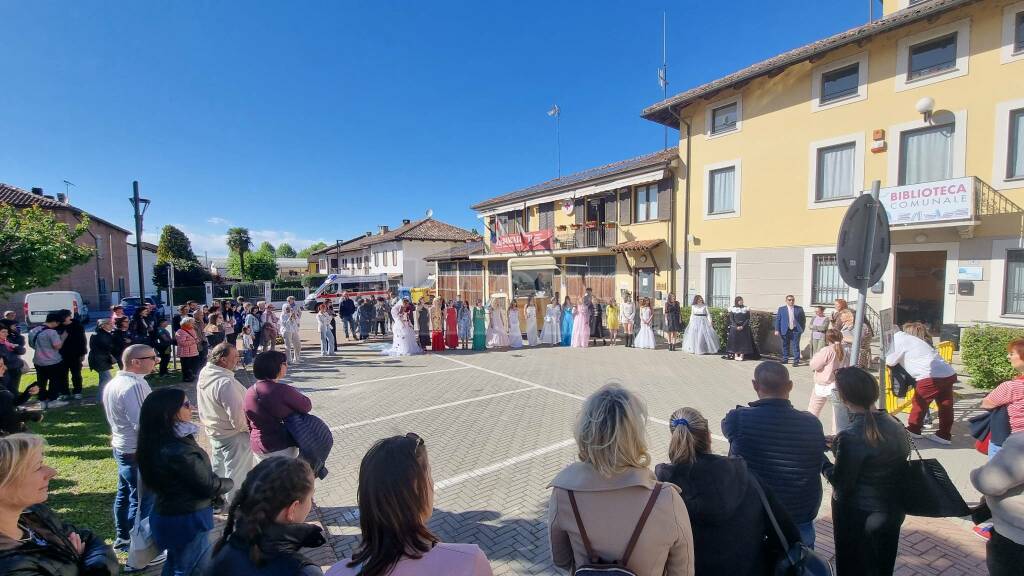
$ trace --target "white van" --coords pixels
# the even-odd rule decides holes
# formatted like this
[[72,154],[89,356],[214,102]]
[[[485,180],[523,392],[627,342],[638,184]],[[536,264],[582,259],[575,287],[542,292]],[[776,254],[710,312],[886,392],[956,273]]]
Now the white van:
[[24,312],[25,320],[30,326],[44,323],[47,313],[64,309],[69,310],[80,315],[83,323],[89,322],[89,311],[80,293],[73,291],[50,291],[48,292],[37,292],[26,294],[24,301]]

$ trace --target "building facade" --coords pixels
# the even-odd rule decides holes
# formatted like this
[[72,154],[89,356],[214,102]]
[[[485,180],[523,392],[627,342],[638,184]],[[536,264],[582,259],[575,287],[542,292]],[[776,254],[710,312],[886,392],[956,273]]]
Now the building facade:
[[[129,231],[89,214],[88,232],[78,238],[77,242],[94,250],[94,256],[86,263],[75,267],[67,274],[51,285],[34,289],[29,292],[54,291],[76,291],[81,294],[93,317],[102,313],[115,301],[130,291],[127,252],[127,239]],[[55,220],[74,226],[80,223],[85,212],[67,203],[62,194],[55,197],[43,194],[42,188],[33,188],[31,192],[0,182],[0,203],[5,203],[20,209],[35,205],[51,213]],[[0,304],[0,310],[15,310],[21,320],[25,291],[8,295]]]
[[704,295],[710,303],[724,305],[740,294],[752,308],[773,310],[791,293],[804,305],[831,305],[836,298],[856,299],[856,292],[840,279],[835,252],[838,231],[847,207],[877,179],[891,226],[892,253],[883,279],[869,292],[868,303],[877,310],[892,308],[897,322],[924,320],[938,333],[942,325],[993,322],[1024,325],[1024,122],[1024,2],[1007,0],[885,0],[882,19],[791,51],[650,106],[641,116],[680,130],[678,186],[690,200],[675,204],[674,219],[679,244],[673,268],[682,292]]

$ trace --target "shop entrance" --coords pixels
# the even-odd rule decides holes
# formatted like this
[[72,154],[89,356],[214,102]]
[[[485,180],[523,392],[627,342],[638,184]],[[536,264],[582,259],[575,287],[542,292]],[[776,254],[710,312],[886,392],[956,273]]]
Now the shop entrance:
[[928,251],[924,252],[895,252],[895,317],[897,324],[901,325],[906,322],[919,321],[927,324],[932,335],[938,335],[942,324],[943,314],[947,255],[945,251]]

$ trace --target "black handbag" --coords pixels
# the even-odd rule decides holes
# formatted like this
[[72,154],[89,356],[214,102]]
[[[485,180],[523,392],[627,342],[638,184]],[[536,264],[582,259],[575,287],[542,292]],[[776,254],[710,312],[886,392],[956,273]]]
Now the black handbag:
[[902,365],[898,364],[886,367],[891,372],[892,380],[893,394],[897,397],[902,398],[906,397],[907,393],[916,386],[916,381]]
[[908,462],[905,481],[903,485],[903,496],[904,510],[907,515],[938,518],[966,516],[970,514],[969,508],[942,465],[935,459],[924,459],[911,439],[912,450],[917,453],[918,459],[913,459],[913,452]]
[[800,542],[789,543],[781,529],[764,492],[757,478],[751,477],[750,481],[757,490],[764,510],[772,526],[781,546],[783,552],[773,568],[772,573],[776,576],[833,576],[834,572],[830,563],[811,548]]

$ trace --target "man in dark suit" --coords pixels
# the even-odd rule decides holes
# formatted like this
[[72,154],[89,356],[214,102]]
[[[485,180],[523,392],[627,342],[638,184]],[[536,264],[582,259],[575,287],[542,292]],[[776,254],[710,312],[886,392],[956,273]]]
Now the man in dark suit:
[[803,308],[795,304],[795,299],[793,295],[787,295],[785,305],[778,308],[775,321],[775,335],[781,337],[782,343],[782,364],[787,363],[790,356],[790,352],[792,347],[793,365],[798,367],[800,359],[800,338],[806,326],[806,318]]

